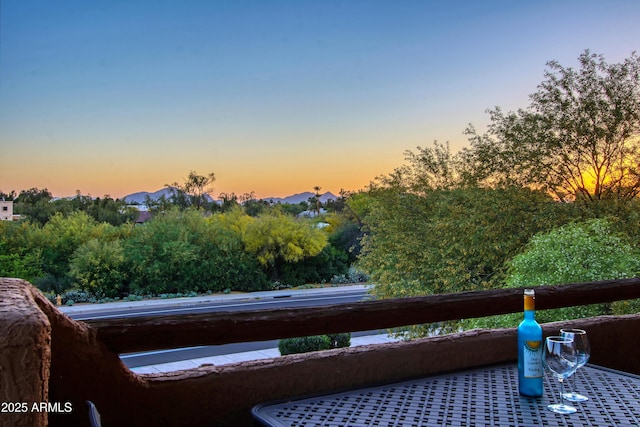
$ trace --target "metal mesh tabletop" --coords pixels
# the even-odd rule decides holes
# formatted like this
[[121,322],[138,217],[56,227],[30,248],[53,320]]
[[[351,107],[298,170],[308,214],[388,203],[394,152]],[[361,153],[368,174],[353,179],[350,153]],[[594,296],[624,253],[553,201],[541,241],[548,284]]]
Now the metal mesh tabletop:
[[577,413],[570,415],[558,415],[547,410],[548,403],[559,401],[559,382],[553,378],[545,378],[544,396],[538,399],[519,396],[517,384],[517,367],[513,365],[501,365],[425,378],[417,380],[286,402],[261,404],[253,408],[254,419],[267,426],[478,426],[565,426],[569,427],[588,426],[640,426],[640,377],[591,365],[585,366],[576,373],[576,389],[590,398],[587,402],[574,404],[578,409]]

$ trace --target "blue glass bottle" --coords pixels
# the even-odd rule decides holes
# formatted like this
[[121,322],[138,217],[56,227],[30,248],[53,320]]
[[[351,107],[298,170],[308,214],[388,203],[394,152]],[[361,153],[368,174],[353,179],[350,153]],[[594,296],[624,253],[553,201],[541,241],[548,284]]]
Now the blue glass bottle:
[[543,377],[542,354],[543,348],[542,333],[542,329],[535,319],[535,294],[533,289],[526,289],[524,292],[524,320],[519,324],[517,333],[518,337],[518,375],[519,393],[525,396],[534,397],[540,397],[543,393]]

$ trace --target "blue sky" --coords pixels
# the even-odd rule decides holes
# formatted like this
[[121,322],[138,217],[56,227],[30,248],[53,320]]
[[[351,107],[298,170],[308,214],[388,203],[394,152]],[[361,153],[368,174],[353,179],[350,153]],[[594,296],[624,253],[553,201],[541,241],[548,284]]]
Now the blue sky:
[[135,191],[154,191],[174,181],[183,182],[191,169],[203,175],[216,172],[214,198],[221,192],[255,192],[258,197],[281,196],[322,187],[323,191],[357,190],[403,163],[403,151],[437,141],[450,143],[454,151],[467,144],[463,130],[471,123],[481,130],[487,123],[486,109],[499,106],[508,111],[527,106],[529,96],[543,79],[546,61],[554,60],[571,67],[585,49],[604,55],[607,62],[619,62],[638,49],[640,2],[634,1],[186,1],[68,1],[0,0],[0,191],[47,188],[60,197],[80,191],[86,195],[119,197]]

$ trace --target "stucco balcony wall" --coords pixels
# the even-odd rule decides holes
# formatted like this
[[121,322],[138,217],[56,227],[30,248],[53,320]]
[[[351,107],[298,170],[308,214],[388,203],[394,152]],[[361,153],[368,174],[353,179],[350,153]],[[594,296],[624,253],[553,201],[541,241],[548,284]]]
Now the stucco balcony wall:
[[6,406],[0,416],[0,426],[46,426],[47,413],[32,411],[32,405],[47,401],[48,395],[51,355],[51,326],[47,317],[33,301],[40,293],[27,283],[20,280],[10,279],[0,279],[0,401]]

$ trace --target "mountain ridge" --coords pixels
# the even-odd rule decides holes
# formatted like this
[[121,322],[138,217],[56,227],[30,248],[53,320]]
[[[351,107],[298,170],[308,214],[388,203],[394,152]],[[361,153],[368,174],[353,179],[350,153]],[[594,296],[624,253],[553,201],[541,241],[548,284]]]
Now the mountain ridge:
[[[157,200],[164,196],[167,200],[172,196],[171,189],[167,188],[163,188],[154,192],[140,191],[121,197],[126,203],[135,204],[143,204],[147,196],[152,200]],[[310,197],[315,197],[315,193],[311,192],[303,192],[284,197],[270,197],[260,198],[260,200],[268,201],[272,203],[295,204],[308,201]],[[320,202],[325,203],[329,200],[338,200],[337,196],[330,192],[325,192],[320,197]],[[210,201],[214,200],[209,194]]]
[[[288,196],[282,198],[274,197],[269,197],[263,198],[260,200],[271,201],[272,203],[297,204],[304,201],[305,202],[309,200],[309,198],[315,197],[315,193],[311,192],[304,192],[302,193],[298,193]],[[324,192],[320,197],[320,202],[325,203],[329,200],[335,200],[339,197],[330,192]]]

